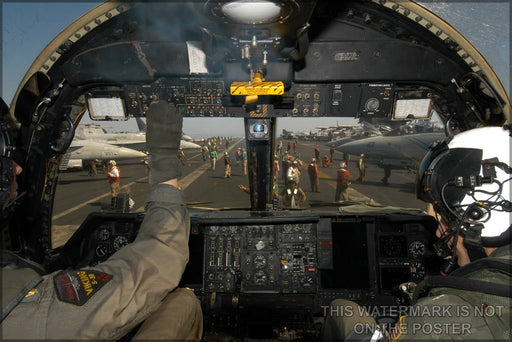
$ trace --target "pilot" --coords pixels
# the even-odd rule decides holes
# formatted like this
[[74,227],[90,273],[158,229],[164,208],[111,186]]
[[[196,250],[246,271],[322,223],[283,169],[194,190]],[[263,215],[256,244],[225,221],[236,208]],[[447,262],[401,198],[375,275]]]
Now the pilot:
[[[149,181],[150,187],[146,202],[146,214],[136,240],[117,252],[107,260],[93,267],[60,270],[47,275],[41,267],[10,252],[2,252],[2,320],[0,325],[1,339],[6,340],[16,339],[37,340],[53,339],[68,340],[114,340],[122,337],[144,321],[134,338],[140,340],[160,339],[171,340],[200,339],[202,334],[202,315],[198,300],[189,289],[176,289],[188,261],[189,218],[177,178],[180,174],[177,155],[180,142],[182,119],[176,112],[174,106],[166,103],[153,103],[148,110],[147,146],[150,153],[149,163],[150,169]],[[4,147],[1,158],[2,184],[0,195],[3,216],[12,208],[17,187],[14,174],[19,174],[22,170],[12,160],[8,130],[2,129],[0,146]]]
[[[430,203],[440,220],[436,235],[441,238],[434,244],[435,253],[448,260],[441,271],[442,275],[430,276],[416,286],[412,283],[399,285],[400,289],[413,289],[410,297],[413,305],[399,319],[390,332],[376,325],[374,319],[354,302],[341,299],[332,302],[330,313],[342,309],[362,313],[348,317],[327,314],[324,330],[324,340],[384,340],[388,341],[433,340],[510,340],[511,335],[512,281],[511,275],[512,205],[510,195],[512,172],[510,150],[512,141],[509,130],[499,127],[483,127],[463,132],[450,139],[431,148],[422,162],[417,179],[417,194],[420,199]],[[429,292],[427,296],[417,299],[423,293]]]

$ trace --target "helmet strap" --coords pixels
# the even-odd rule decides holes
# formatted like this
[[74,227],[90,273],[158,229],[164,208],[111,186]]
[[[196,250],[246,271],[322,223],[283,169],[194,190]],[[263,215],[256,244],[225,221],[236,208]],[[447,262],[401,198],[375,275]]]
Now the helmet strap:
[[464,232],[464,245],[467,250],[469,257],[472,262],[479,259],[486,257],[487,255],[484,250],[482,245],[482,241],[481,232],[484,227],[480,224],[478,224],[473,226],[469,227],[469,229]]

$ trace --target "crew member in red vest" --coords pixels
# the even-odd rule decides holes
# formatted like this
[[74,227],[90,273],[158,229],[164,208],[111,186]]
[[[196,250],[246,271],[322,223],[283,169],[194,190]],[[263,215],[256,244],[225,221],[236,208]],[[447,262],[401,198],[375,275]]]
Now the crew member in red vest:
[[340,200],[341,196],[343,200],[346,201],[349,199],[348,195],[348,191],[350,174],[348,170],[346,169],[347,167],[346,162],[341,162],[339,167],[337,171],[337,184],[335,198],[335,202],[341,201]]
[[110,160],[108,164],[109,166],[108,172],[107,175],[108,175],[107,179],[110,184],[111,190],[111,209],[113,209],[117,208],[117,203],[120,185],[120,170],[115,161],[114,160]]

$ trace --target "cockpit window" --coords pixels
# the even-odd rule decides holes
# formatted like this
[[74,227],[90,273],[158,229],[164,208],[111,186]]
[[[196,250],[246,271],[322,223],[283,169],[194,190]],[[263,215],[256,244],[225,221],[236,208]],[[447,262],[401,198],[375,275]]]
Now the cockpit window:
[[[294,119],[278,118],[271,171],[274,184],[274,210],[306,210],[316,212],[350,204],[365,204],[389,206],[424,208],[426,204],[416,199],[414,188],[416,167],[430,143],[444,135],[440,130],[433,132],[425,122],[403,122],[395,131],[411,130],[410,134],[399,136],[377,135],[382,133],[378,127],[360,124],[354,119],[333,117],[318,119]],[[113,211],[142,212],[147,191],[148,170],[145,143],[144,125],[137,126],[134,118],[124,122],[107,122],[84,119],[78,127],[73,141],[61,168],[54,204],[52,232],[52,248],[63,245],[89,214],[96,211],[105,212]],[[191,211],[251,210],[248,154],[242,118],[185,118],[181,144],[180,165],[182,172],[180,183],[185,193],[187,203]],[[120,181],[118,199],[113,201],[109,179],[110,161],[115,161],[120,173]],[[336,198],[340,166],[344,162],[348,174],[348,199]],[[289,191],[294,191],[295,182],[304,193],[304,202],[291,204],[287,199]],[[390,128],[385,126],[383,132]]]

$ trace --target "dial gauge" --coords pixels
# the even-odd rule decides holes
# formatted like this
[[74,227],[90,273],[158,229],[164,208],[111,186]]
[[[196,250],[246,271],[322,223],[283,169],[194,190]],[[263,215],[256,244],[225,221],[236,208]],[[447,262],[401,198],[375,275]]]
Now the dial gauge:
[[409,253],[412,258],[416,259],[420,259],[422,258],[424,254],[425,246],[423,242],[419,241],[413,241],[409,246]]
[[114,239],[113,244],[113,246],[116,251],[120,249],[129,243],[128,239],[126,237],[122,236],[118,236]]

